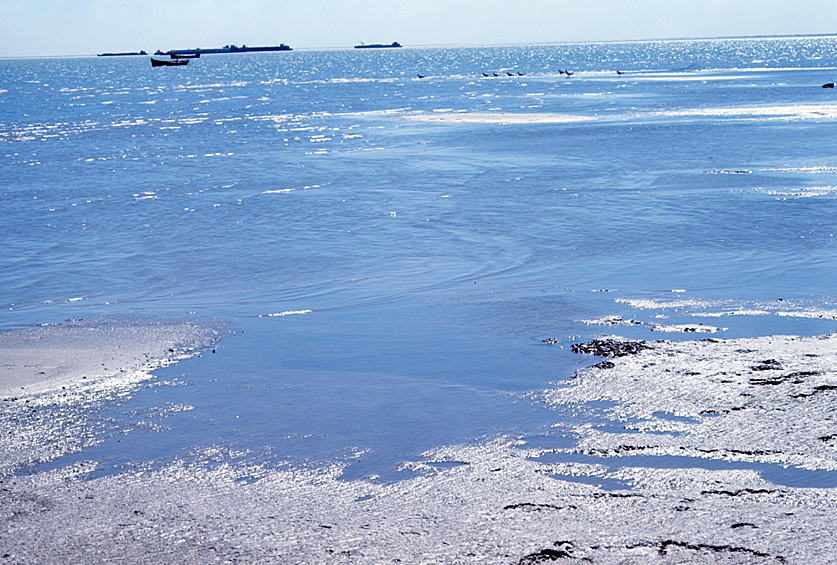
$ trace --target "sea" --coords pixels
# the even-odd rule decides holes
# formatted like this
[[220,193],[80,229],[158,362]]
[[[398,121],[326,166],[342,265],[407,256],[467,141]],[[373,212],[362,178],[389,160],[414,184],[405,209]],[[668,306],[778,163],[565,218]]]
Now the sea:
[[611,426],[593,402],[586,411],[561,411],[538,400],[539,392],[571,379],[576,371],[601,359],[573,351],[572,345],[610,334],[637,340],[729,339],[774,335],[822,335],[837,328],[837,91],[822,86],[837,79],[837,35],[492,46],[309,50],[202,56],[185,66],[152,68],[147,56],[0,59],[0,331],[79,320],[189,320],[216,325],[224,336],[211,351],[156,371],[150,384],[101,409],[109,424],[99,429],[96,444],[50,464],[95,459],[101,475],[213,453],[222,462],[245,460],[284,466],[342,464],[346,480],[396,481],[411,476],[408,464],[432,448],[510,437],[572,447],[578,425]]

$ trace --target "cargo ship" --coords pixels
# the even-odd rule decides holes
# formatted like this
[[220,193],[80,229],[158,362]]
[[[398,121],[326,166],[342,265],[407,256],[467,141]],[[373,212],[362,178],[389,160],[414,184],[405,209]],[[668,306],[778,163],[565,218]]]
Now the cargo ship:
[[143,56],[148,54],[143,50],[138,52],[130,52],[108,53],[102,53],[96,55],[102,57],[126,56]]
[[398,42],[394,42],[391,44],[365,44],[361,42],[361,44],[355,46],[356,49],[373,48],[398,48],[403,47]]
[[264,52],[291,51],[291,47],[281,43],[279,46],[251,47],[244,45],[240,47],[236,45],[227,45],[221,48],[213,48],[205,49],[201,48],[191,49],[176,49],[165,51],[158,50],[154,55],[184,55],[207,54],[235,53]]

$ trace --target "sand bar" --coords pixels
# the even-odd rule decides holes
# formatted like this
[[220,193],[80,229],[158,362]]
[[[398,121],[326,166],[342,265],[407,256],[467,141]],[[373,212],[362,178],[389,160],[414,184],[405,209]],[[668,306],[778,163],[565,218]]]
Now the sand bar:
[[480,113],[449,113],[421,114],[402,116],[401,119],[434,123],[451,124],[534,124],[557,123],[569,123],[595,120],[590,117],[548,113],[496,113],[492,114]]

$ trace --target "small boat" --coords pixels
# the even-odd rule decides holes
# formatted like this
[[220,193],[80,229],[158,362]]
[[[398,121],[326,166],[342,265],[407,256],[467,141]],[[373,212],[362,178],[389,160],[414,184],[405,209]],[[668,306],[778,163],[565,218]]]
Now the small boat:
[[162,60],[152,58],[151,61],[152,67],[167,66],[182,66],[188,64],[188,59]]
[[193,59],[200,58],[201,54],[199,53],[189,54],[185,54],[171,53],[169,54],[171,59]]

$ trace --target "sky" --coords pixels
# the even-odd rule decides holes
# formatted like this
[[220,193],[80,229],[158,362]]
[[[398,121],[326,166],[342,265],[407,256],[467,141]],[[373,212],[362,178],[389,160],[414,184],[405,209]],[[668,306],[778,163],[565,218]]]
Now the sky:
[[837,3],[833,0],[348,0],[148,0],[131,2],[122,0],[0,0],[0,57],[28,57],[90,55],[102,52],[149,51],[202,47],[209,48],[232,44],[256,46],[285,43],[296,49],[341,48],[361,43],[400,43],[406,47],[432,45],[483,45],[771,35],[837,34]]

